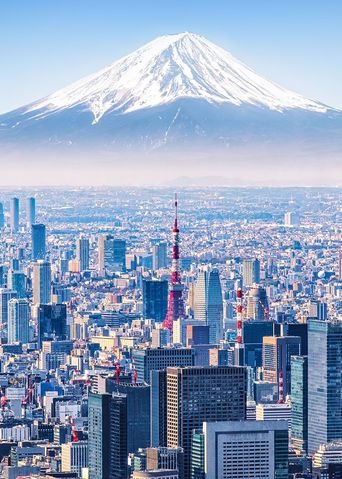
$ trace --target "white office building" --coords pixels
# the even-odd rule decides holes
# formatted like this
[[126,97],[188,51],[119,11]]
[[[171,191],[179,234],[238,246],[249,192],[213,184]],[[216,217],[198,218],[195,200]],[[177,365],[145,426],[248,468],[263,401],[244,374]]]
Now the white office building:
[[204,470],[206,479],[280,479],[287,479],[288,469],[287,461],[288,434],[286,421],[224,421],[220,422],[203,422],[204,448]]

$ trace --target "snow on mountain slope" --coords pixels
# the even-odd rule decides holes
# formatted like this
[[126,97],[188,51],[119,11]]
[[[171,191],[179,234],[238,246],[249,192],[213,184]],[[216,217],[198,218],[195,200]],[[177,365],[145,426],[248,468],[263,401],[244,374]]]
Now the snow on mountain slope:
[[290,109],[298,109],[321,113],[328,111],[325,105],[312,101],[263,79],[229,53],[201,36],[190,33],[184,33],[159,37],[108,67],[24,108],[25,119],[34,118],[41,119],[57,112],[76,107],[92,112],[93,124],[97,124],[107,112],[123,114],[167,104],[181,98],[198,99],[204,100],[212,104],[231,104],[237,106],[244,104],[280,112]]

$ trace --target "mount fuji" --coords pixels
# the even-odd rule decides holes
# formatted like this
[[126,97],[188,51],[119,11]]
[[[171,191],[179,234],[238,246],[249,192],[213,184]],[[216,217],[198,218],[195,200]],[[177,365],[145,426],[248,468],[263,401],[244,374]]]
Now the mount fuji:
[[32,151],[36,148],[48,151],[90,151],[110,154],[123,153],[151,155],[167,153],[181,152],[183,160],[190,155],[195,160],[196,156],[222,156],[227,164],[237,151],[245,157],[258,151],[260,157],[270,157],[287,149],[292,156],[295,152],[310,158],[319,155],[339,157],[342,144],[342,112],[283,88],[261,77],[226,51],[201,36],[187,32],[159,37],[108,67],[42,99],[0,116],[0,150],[8,152],[15,146]]

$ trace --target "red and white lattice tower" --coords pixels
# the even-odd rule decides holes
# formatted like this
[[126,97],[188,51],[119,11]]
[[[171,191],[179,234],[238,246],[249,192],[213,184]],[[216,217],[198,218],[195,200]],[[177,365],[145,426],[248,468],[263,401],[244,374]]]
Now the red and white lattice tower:
[[185,313],[183,297],[183,286],[181,282],[181,277],[179,255],[179,239],[178,216],[178,206],[177,195],[175,195],[175,213],[174,226],[172,232],[172,257],[171,280],[169,291],[168,311],[165,319],[163,323],[163,327],[168,329],[172,334],[173,330],[173,321],[185,317]]
[[242,330],[243,324],[243,293],[240,287],[236,292],[236,303],[237,325],[237,339],[235,347],[236,357],[235,364],[239,366],[244,366],[244,353],[243,334]]
[[278,402],[279,404],[283,404],[284,402],[284,389],[283,378],[283,374],[282,370],[279,371],[278,382]]

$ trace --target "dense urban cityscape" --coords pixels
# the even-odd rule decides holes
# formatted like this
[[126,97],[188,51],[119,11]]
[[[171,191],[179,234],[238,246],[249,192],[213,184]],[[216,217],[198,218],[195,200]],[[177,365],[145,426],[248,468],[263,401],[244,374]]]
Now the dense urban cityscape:
[[0,202],[0,477],[7,479],[25,478],[140,479],[145,478],[172,479],[313,479],[342,478],[342,315],[341,188],[180,188],[176,194],[173,188],[40,188],[2,188]]

